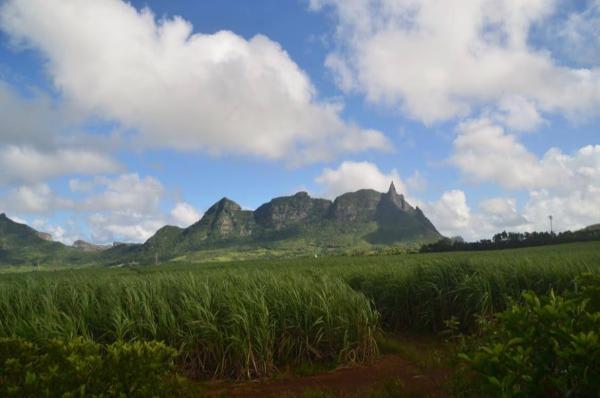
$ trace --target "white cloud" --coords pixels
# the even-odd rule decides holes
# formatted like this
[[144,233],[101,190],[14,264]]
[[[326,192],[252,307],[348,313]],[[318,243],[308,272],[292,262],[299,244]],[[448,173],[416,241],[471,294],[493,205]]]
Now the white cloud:
[[0,146],[0,183],[32,183],[43,182],[55,177],[71,174],[85,174],[108,173],[118,171],[120,167],[116,162],[103,154],[81,149],[64,149],[41,151],[32,147]]
[[48,60],[48,71],[58,89],[81,110],[114,120],[139,131],[138,142],[145,146],[165,146],[181,150],[203,150],[214,153],[229,152],[254,155],[272,159],[291,158],[290,163],[327,159],[342,152],[353,152],[372,148],[384,149],[390,144],[381,132],[363,129],[343,121],[340,116],[341,104],[319,101],[309,78],[277,43],[260,34],[248,40],[228,31],[206,34],[194,33],[190,23],[179,17],[157,20],[149,9],[139,11],[129,4],[118,0],[85,1],[9,0],[0,7],[0,26],[16,43],[39,49]]
[[427,181],[423,175],[419,171],[415,171],[406,181],[406,185],[408,189],[412,192],[421,192],[427,190]]
[[81,232],[75,222],[71,219],[66,220],[63,225],[56,225],[44,218],[36,218],[30,225],[39,232],[47,233],[51,235],[53,241],[61,242],[68,245],[72,245],[74,241],[81,239]]
[[451,160],[467,178],[479,182],[492,182],[512,190],[522,190],[528,193],[528,199],[522,210],[518,210],[514,201],[502,199],[481,203],[481,210],[488,215],[485,222],[497,229],[536,230],[548,230],[548,215],[554,215],[556,230],[576,229],[600,222],[600,145],[590,145],[583,147],[571,154],[567,154],[556,148],[550,149],[541,157],[537,157],[523,146],[516,136],[506,133],[503,128],[486,119],[467,121],[460,125],[454,145],[454,153]]
[[596,0],[588,0],[586,8],[582,11],[578,11],[570,13],[567,19],[556,26],[552,26],[548,35],[550,39],[558,43],[559,50],[562,55],[574,62],[583,65],[596,65],[600,64],[600,1]]
[[187,203],[183,202],[178,202],[172,210],[171,209],[170,216],[175,225],[182,227],[187,227],[196,222],[200,219],[202,215],[198,211],[198,210],[191,205]]
[[544,120],[533,103],[525,98],[517,96],[518,97],[506,97],[501,100],[498,105],[499,111],[494,115],[496,120],[512,130],[525,132],[534,130],[543,124]]
[[509,189],[528,187],[533,188],[548,185],[546,173],[539,160],[522,145],[516,137],[505,133],[504,129],[487,119],[479,119],[465,122],[458,126],[458,135],[454,142],[454,151],[451,160],[468,178],[477,182],[488,181],[493,181]]
[[165,225],[165,219],[163,216],[154,214],[145,214],[125,211],[92,214],[88,219],[88,223],[91,230],[91,236],[93,241],[98,243],[125,242],[143,242],[149,238],[160,228]]
[[454,142],[454,152],[450,160],[468,178],[478,182],[494,182],[507,189],[525,189],[530,191],[540,189],[550,189],[559,194],[585,189],[600,183],[600,145],[583,147],[570,156],[557,148],[550,149],[540,159],[521,144],[516,136],[506,133],[503,128],[484,118],[465,122],[458,127],[458,135]]
[[[97,177],[92,181],[93,191],[81,203],[79,207],[80,211],[90,212],[88,223],[91,233],[92,239],[97,242],[108,243],[114,241],[143,242],[156,232],[159,228],[167,224],[167,217],[160,208],[164,193],[164,188],[158,180],[149,176],[142,178],[136,173],[121,175],[114,178]],[[75,186],[79,187],[82,185],[80,181]]]
[[538,50],[529,43],[529,32],[533,25],[542,22],[553,13],[558,2],[554,0],[353,0],[310,0],[312,10],[319,10],[330,7],[337,17],[337,48],[325,63],[337,74],[341,87],[348,89],[356,88],[371,101],[401,108],[407,114],[428,124],[470,115],[474,108],[497,104],[505,98],[521,98],[533,107],[523,119],[512,117],[507,121],[530,128],[536,121],[535,114],[539,111],[565,113],[569,115],[597,113],[600,108],[600,68],[572,68],[560,65],[543,46]]
[[460,236],[469,241],[474,241],[482,239],[489,239],[493,235],[504,230],[515,231],[533,231],[533,226],[525,216],[519,213],[515,198],[498,197],[487,199],[480,202],[475,212],[470,208],[466,195],[462,190],[452,190],[443,193],[439,200],[429,203],[421,204],[425,213],[443,235],[450,237]]
[[82,134],[76,127],[80,121],[65,106],[59,105],[52,98],[38,91],[32,90],[22,94],[0,79],[0,184],[13,185],[43,183],[52,178],[70,174],[90,174],[115,172],[121,167],[107,152],[110,146],[109,139],[101,134],[91,135]]
[[86,198],[81,204],[81,208],[90,211],[125,211],[139,213],[151,213],[158,209],[164,189],[161,183],[156,179],[149,176],[141,178],[137,173],[121,175],[115,178],[98,177],[94,180],[97,187],[102,189],[101,193],[94,194]]
[[[85,239],[88,234],[92,241],[103,243],[115,241],[143,242],[168,222],[183,226],[194,217],[200,217],[192,206],[180,201],[170,213],[163,211],[161,206],[165,201],[165,189],[158,180],[150,176],[142,177],[135,173],[108,177],[99,176],[86,180],[74,179],[69,182],[71,190],[81,195],[77,200],[58,195],[46,184],[26,185],[11,189],[0,199],[0,209],[11,214],[26,215],[30,218],[36,217],[36,225],[53,235],[55,239],[69,244],[78,239]],[[87,221],[86,233],[72,225],[55,225],[46,219],[61,211],[70,214],[72,219],[77,218]]]
[[469,230],[471,219],[471,211],[468,205],[465,193],[460,190],[452,190],[443,193],[441,197],[438,201],[421,205],[425,214],[442,234],[448,236],[453,236],[460,235],[468,238],[465,233],[470,235]]
[[380,171],[378,167],[374,164],[369,162],[361,162],[345,161],[336,169],[327,168],[314,180],[321,186],[326,197],[332,198],[347,192],[352,192],[361,189],[369,188],[382,192],[387,192],[391,182],[394,182],[397,192],[402,193],[406,193],[406,186],[395,169],[386,174]]
[[9,215],[9,219],[10,217],[14,222],[22,224],[26,224],[27,222],[27,221],[17,216]]
[[496,232],[500,230],[515,228],[520,229],[528,225],[528,220],[518,212],[516,199],[503,197],[498,197],[485,200],[479,203],[480,212],[484,215],[487,224],[491,224]]
[[34,92],[27,98],[20,94],[4,81],[0,80],[0,145],[10,144],[18,146],[28,146],[33,144],[47,148],[53,146],[56,134],[60,131],[66,129],[71,116],[66,110],[55,106],[49,97],[39,92]]
[[42,184],[26,185],[20,186],[9,190],[7,194],[0,198],[0,208],[5,209],[6,212],[13,214],[33,213],[38,214],[48,214],[60,209],[66,209],[73,208],[74,204],[71,200],[57,196],[47,184]]
[[534,191],[530,193],[530,198],[523,211],[524,216],[531,221],[534,229],[539,230],[549,230],[549,225],[548,216],[552,215],[554,220],[554,230],[558,231],[579,229],[600,222],[600,183],[596,183],[588,186],[583,186],[578,189],[574,187],[572,192],[565,191],[559,192],[546,190]]

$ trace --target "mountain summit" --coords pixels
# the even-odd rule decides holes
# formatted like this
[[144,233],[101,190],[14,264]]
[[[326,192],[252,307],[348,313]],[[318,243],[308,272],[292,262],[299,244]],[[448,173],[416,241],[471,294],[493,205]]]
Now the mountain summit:
[[184,229],[168,226],[161,229],[145,243],[131,251],[131,258],[141,260],[159,257],[163,260],[191,253],[223,249],[232,251],[264,249],[282,252],[320,250],[345,250],[375,245],[412,244],[437,241],[442,237],[420,209],[411,206],[402,194],[398,194],[392,181],[387,194],[368,189],[343,194],[333,200],[313,198],[306,192],[299,192],[291,196],[278,197],[258,207],[255,211],[243,210],[238,204],[227,198],[223,198],[209,208],[199,221]]
[[306,192],[275,198],[253,210],[245,210],[237,203],[227,198],[222,198],[208,209],[201,219],[187,228],[164,226],[143,244],[119,245],[109,248],[78,241],[72,246],[66,246],[58,242],[52,242],[49,235],[41,233],[26,225],[14,222],[4,214],[0,214],[0,264],[20,265],[55,264],[115,264],[159,262],[171,259],[191,256],[202,259],[246,258],[243,253],[260,253],[264,256],[286,256],[365,249],[379,246],[429,243],[437,241],[442,237],[434,226],[418,207],[411,206],[402,194],[398,194],[393,182],[386,193],[365,189],[343,194],[333,200],[313,198]]

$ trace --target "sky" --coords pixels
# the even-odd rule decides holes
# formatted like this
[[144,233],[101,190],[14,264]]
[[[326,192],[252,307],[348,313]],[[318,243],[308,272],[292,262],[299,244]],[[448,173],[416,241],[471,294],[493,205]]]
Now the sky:
[[500,231],[548,231],[550,214],[556,230],[575,229],[600,222],[600,0],[266,0],[244,1],[0,0],[0,211],[17,221],[25,222],[67,244],[79,238],[98,243],[144,241],[165,224],[189,226],[223,196],[250,210],[273,198],[307,190],[314,197],[334,198],[339,194],[364,188],[386,191],[392,180],[413,205],[419,205],[443,234],[472,240],[486,238]]

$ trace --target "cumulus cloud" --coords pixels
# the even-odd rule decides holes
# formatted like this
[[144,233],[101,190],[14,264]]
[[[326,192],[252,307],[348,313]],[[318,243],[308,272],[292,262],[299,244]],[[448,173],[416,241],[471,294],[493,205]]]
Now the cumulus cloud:
[[[10,189],[0,197],[0,209],[13,217],[17,214],[21,220],[28,219],[33,220],[34,227],[52,234],[55,240],[70,244],[77,239],[87,239],[100,243],[109,243],[115,241],[142,242],[149,238],[162,226],[170,224],[186,227],[200,219],[201,215],[192,205],[183,201],[177,202],[171,210],[164,210],[168,203],[163,185],[156,179],[150,176],[142,177],[135,173],[110,177],[98,176],[87,179],[73,179],[69,181],[70,190],[80,196],[76,200],[57,194],[48,184],[25,185]],[[64,225],[57,225],[48,220],[58,212],[62,212],[70,217]],[[75,223],[75,219],[84,220],[85,228]]]
[[59,131],[63,131],[68,128],[68,121],[72,119],[71,115],[63,108],[57,107],[49,97],[39,92],[33,92],[26,98],[20,94],[7,83],[0,79],[0,144],[9,144],[17,146],[29,146],[33,144],[44,148],[54,147],[55,137]]
[[198,211],[197,209],[188,203],[182,202],[178,202],[172,210],[171,209],[170,215],[171,219],[175,225],[182,227],[187,227],[196,222],[200,219],[202,215]]
[[136,173],[119,175],[115,178],[97,177],[94,181],[96,186],[100,188],[102,192],[89,195],[80,205],[81,209],[91,211],[122,211],[126,210],[133,213],[150,213],[155,211],[159,207],[160,201],[164,191],[162,184],[156,179],[149,176],[142,178]]
[[465,233],[471,235],[469,229],[471,221],[471,211],[468,205],[465,193],[460,190],[452,190],[443,193],[440,199],[432,203],[426,203],[421,205],[425,213],[443,235],[452,236],[460,235],[465,237]]
[[464,122],[457,128],[458,134],[454,142],[454,150],[451,160],[467,178],[480,182],[494,182],[507,189],[525,189],[530,191],[540,189],[551,189],[559,193],[585,189],[600,183],[600,145],[590,145],[581,148],[573,154],[566,154],[557,148],[551,148],[540,159],[524,147],[519,141],[518,137],[506,132],[503,128],[484,118]]
[[41,151],[32,147],[20,147],[12,146],[0,146],[0,183],[32,183],[43,182],[55,177],[71,174],[84,174],[109,173],[118,171],[120,167],[118,163],[103,154],[83,149],[61,149],[45,151]]
[[544,119],[539,113],[534,103],[522,97],[506,97],[499,101],[498,106],[498,111],[494,116],[497,121],[513,131],[522,132],[532,131],[536,129],[544,123]]
[[74,187],[88,189],[88,193],[78,206],[78,211],[90,214],[87,219],[92,239],[97,242],[107,243],[114,241],[143,242],[167,223],[167,217],[160,208],[164,193],[164,188],[158,180],[150,176],[142,177],[135,173],[116,176],[115,178],[97,177],[90,181],[91,190],[84,180],[70,184]]
[[530,223],[527,218],[520,214],[517,208],[517,202],[514,198],[499,197],[487,199],[479,203],[480,212],[483,213],[487,223],[494,227],[497,232],[500,229],[521,229]]
[[83,111],[121,122],[123,126],[138,130],[138,143],[144,146],[164,146],[181,150],[203,150],[213,153],[229,152],[254,155],[271,159],[292,158],[291,163],[327,159],[341,152],[351,152],[369,149],[384,149],[390,144],[381,132],[363,129],[340,118],[341,104],[318,100],[316,91],[309,78],[277,43],[262,34],[247,40],[227,30],[211,34],[193,33],[193,26],[181,17],[158,19],[147,8],[139,11],[130,4],[117,0],[86,1],[8,0],[0,8],[0,26],[17,44],[38,49],[48,59],[48,70],[56,87],[74,104]]
[[315,180],[321,187],[326,197],[333,198],[341,194],[367,188],[373,189],[382,192],[387,192],[391,182],[393,181],[397,191],[406,193],[406,186],[395,169],[386,174],[379,169],[375,164],[368,162],[363,162],[343,161],[337,169],[326,168]]
[[525,100],[532,108],[527,115],[509,118],[508,122],[529,128],[537,123],[537,111],[573,114],[596,112],[600,107],[600,68],[573,68],[560,65],[543,46],[536,48],[529,43],[529,32],[534,25],[546,20],[553,12],[557,3],[553,0],[477,0],[473,1],[423,0],[310,0],[312,10],[332,9],[337,19],[337,48],[329,57],[326,63],[336,75],[341,88],[354,89],[365,94],[368,100],[402,109],[406,114],[428,124],[465,116],[481,106],[494,105],[509,98]]
[[596,183],[585,187],[573,187],[572,191],[535,190],[530,192],[521,209],[515,198],[507,197],[498,197],[482,200],[474,210],[469,206],[467,197],[462,190],[454,190],[443,193],[440,199],[432,202],[420,203],[425,213],[444,236],[452,236],[459,235],[468,240],[488,239],[494,234],[504,230],[521,232],[544,231],[549,231],[550,227],[548,217],[552,214],[554,222],[554,231],[576,230],[600,222],[600,200],[598,195],[600,191],[600,185]]
[[455,189],[443,193],[439,200],[421,204],[425,213],[443,235],[450,237],[460,236],[469,241],[488,239],[493,235],[504,230],[517,231],[533,231],[534,225],[518,210],[516,199],[508,197],[498,197],[486,199],[480,202],[474,210],[469,206],[466,194],[461,190]]
[[91,233],[91,239],[95,242],[103,243],[120,242],[143,242],[149,238],[160,228],[165,225],[164,217],[154,214],[146,214],[124,211],[119,212],[99,213],[93,214],[88,218],[88,222]]
[[510,228],[532,230],[546,230],[548,226],[548,216],[552,215],[558,220],[556,224],[557,230],[575,229],[599,222],[600,216],[600,145],[587,145],[568,155],[558,148],[549,149],[543,156],[539,157],[527,150],[520,142],[518,136],[506,132],[504,128],[485,118],[464,122],[458,127],[451,161],[467,179],[477,182],[493,182],[507,189],[527,192],[528,198],[522,210],[518,210],[515,201],[497,200],[481,203],[481,210],[488,213],[487,223],[499,228]]
[[478,119],[461,123],[457,129],[458,135],[454,142],[454,152],[450,161],[467,177],[475,182],[493,181],[509,189],[528,187],[534,188],[548,183],[545,171],[539,160],[522,145],[514,135],[506,134],[504,128],[495,124],[488,119]]
[[105,137],[81,134],[76,127],[79,122],[76,117],[63,106],[58,105],[49,96],[34,90],[26,95],[19,93],[7,83],[0,80],[0,184],[12,185],[44,183],[50,179],[70,174],[92,175],[98,173],[111,173],[119,170],[120,166],[107,152],[108,146]]
[[81,231],[75,222],[71,219],[66,220],[63,225],[57,225],[44,218],[37,218],[30,224],[33,228],[41,232],[47,233],[51,235],[53,241],[61,242],[68,245],[72,245],[77,240],[81,239],[82,235]]
[[47,184],[41,183],[39,184],[18,186],[9,190],[4,196],[0,197],[0,208],[11,214],[23,214],[27,213],[44,214],[48,214],[60,209],[69,209],[74,207],[74,202],[69,199],[58,196]]

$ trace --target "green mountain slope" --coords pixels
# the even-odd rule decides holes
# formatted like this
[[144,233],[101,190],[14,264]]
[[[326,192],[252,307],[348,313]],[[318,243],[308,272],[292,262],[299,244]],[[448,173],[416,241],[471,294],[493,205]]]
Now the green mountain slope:
[[29,265],[33,266],[44,265],[58,266],[60,265],[82,263],[91,258],[83,252],[75,248],[66,246],[58,242],[53,242],[48,234],[41,233],[26,225],[15,222],[10,219],[4,214],[0,214],[0,265],[7,265],[16,266]]
[[433,225],[418,207],[414,208],[397,193],[392,183],[387,194],[371,190],[362,190],[344,194],[332,201],[310,197],[305,191],[291,196],[276,198],[252,211],[244,210],[236,203],[225,197],[209,208],[200,221],[185,229],[168,226],[161,229],[143,245],[132,247],[117,255],[115,251],[124,249],[114,248],[104,254],[112,262],[139,262],[144,263],[166,260],[183,256],[198,258],[206,258],[225,253],[258,252],[266,254],[282,253],[286,254],[299,253],[307,254],[324,250],[329,251],[399,244],[417,244],[437,241],[442,237]]
[[440,239],[441,235],[418,207],[414,208],[397,192],[392,184],[387,194],[369,190],[361,190],[341,195],[333,201],[311,197],[304,191],[291,196],[276,198],[252,211],[242,209],[238,204],[227,198],[222,199],[209,208],[199,221],[185,229],[165,225],[143,244],[117,244],[109,249],[78,240],[74,246],[68,246],[52,241],[50,236],[8,219],[4,214],[0,215],[0,265],[31,265],[68,266],[94,264],[115,265],[136,263],[147,264],[185,257],[189,260],[238,259],[255,257],[303,255],[367,249],[384,246],[417,244],[434,242]]

